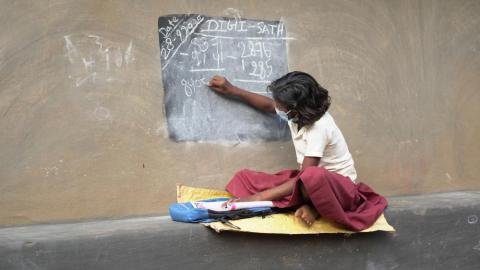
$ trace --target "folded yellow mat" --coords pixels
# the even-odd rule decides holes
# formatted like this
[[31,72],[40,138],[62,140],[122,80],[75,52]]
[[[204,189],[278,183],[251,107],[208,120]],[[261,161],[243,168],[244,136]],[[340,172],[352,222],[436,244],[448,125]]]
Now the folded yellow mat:
[[[294,216],[293,213],[283,213],[279,214],[274,214],[264,217],[255,217],[236,220],[230,222],[241,229],[237,229],[219,222],[205,223],[202,224],[213,229],[218,232],[223,231],[233,231],[259,233],[278,234],[309,234],[332,233],[357,233],[354,231],[347,230],[332,222],[323,218],[317,219],[312,226],[308,227],[302,220]],[[214,198],[233,197],[232,195],[225,191],[210,189],[189,187],[182,185],[177,185],[177,202],[180,203]],[[366,232],[381,231],[394,232],[395,230],[386,220],[383,213],[372,226],[360,232]]]

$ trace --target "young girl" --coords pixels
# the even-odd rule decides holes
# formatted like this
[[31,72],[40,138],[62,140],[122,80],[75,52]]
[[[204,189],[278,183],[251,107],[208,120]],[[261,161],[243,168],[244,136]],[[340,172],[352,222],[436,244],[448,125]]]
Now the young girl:
[[[273,201],[277,207],[297,207],[295,215],[303,220],[307,225],[311,225],[319,215],[325,216],[354,229],[363,228],[372,224],[381,213],[386,206],[386,200],[381,196],[375,193],[363,183],[355,184],[357,176],[353,160],[341,131],[328,111],[331,101],[328,91],[324,88],[311,76],[305,72],[293,71],[274,81],[268,86],[268,90],[272,92],[273,99],[241,89],[233,85],[225,78],[221,76],[214,76],[209,83],[209,87],[218,93],[235,96],[255,108],[268,113],[275,113],[284,120],[288,122],[294,144],[299,170],[285,170],[275,174],[269,174],[247,170],[237,172],[225,189],[237,197],[236,201]],[[360,218],[362,224],[353,224]]]

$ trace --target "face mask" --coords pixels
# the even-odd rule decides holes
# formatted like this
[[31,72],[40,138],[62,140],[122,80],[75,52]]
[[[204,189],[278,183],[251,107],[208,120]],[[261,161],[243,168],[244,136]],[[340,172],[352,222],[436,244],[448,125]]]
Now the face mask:
[[276,106],[275,108],[276,113],[282,120],[286,121],[290,121],[290,118],[289,120],[288,115],[291,111],[290,109],[288,112],[286,112],[279,110]]

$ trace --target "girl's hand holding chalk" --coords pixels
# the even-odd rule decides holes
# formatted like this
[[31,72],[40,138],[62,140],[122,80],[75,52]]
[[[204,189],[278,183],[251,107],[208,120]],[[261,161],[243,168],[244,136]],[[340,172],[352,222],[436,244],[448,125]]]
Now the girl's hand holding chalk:
[[234,95],[236,90],[236,89],[226,78],[222,76],[216,75],[209,81],[207,85],[212,89],[217,92],[223,94],[229,94]]

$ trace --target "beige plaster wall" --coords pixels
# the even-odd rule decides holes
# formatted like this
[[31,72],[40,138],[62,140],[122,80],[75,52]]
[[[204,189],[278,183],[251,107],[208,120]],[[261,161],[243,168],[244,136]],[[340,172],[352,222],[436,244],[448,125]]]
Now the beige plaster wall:
[[[246,168],[272,172],[295,166],[294,150],[290,142],[241,143],[229,145],[185,143],[174,143],[168,139],[164,113],[157,26],[158,16],[175,13],[198,13],[214,16],[240,16],[251,19],[284,20],[289,37],[289,70],[303,70],[312,74],[330,91],[333,98],[331,112],[346,137],[355,160],[360,179],[385,195],[422,193],[480,188],[480,122],[478,118],[480,111],[480,1],[272,1],[77,1],[46,1],[1,1],[0,20],[2,31],[0,38],[0,226],[137,215],[164,214],[175,199],[175,183],[182,183],[196,186],[222,188],[236,170]],[[99,46],[113,50],[109,60],[98,50]]]

